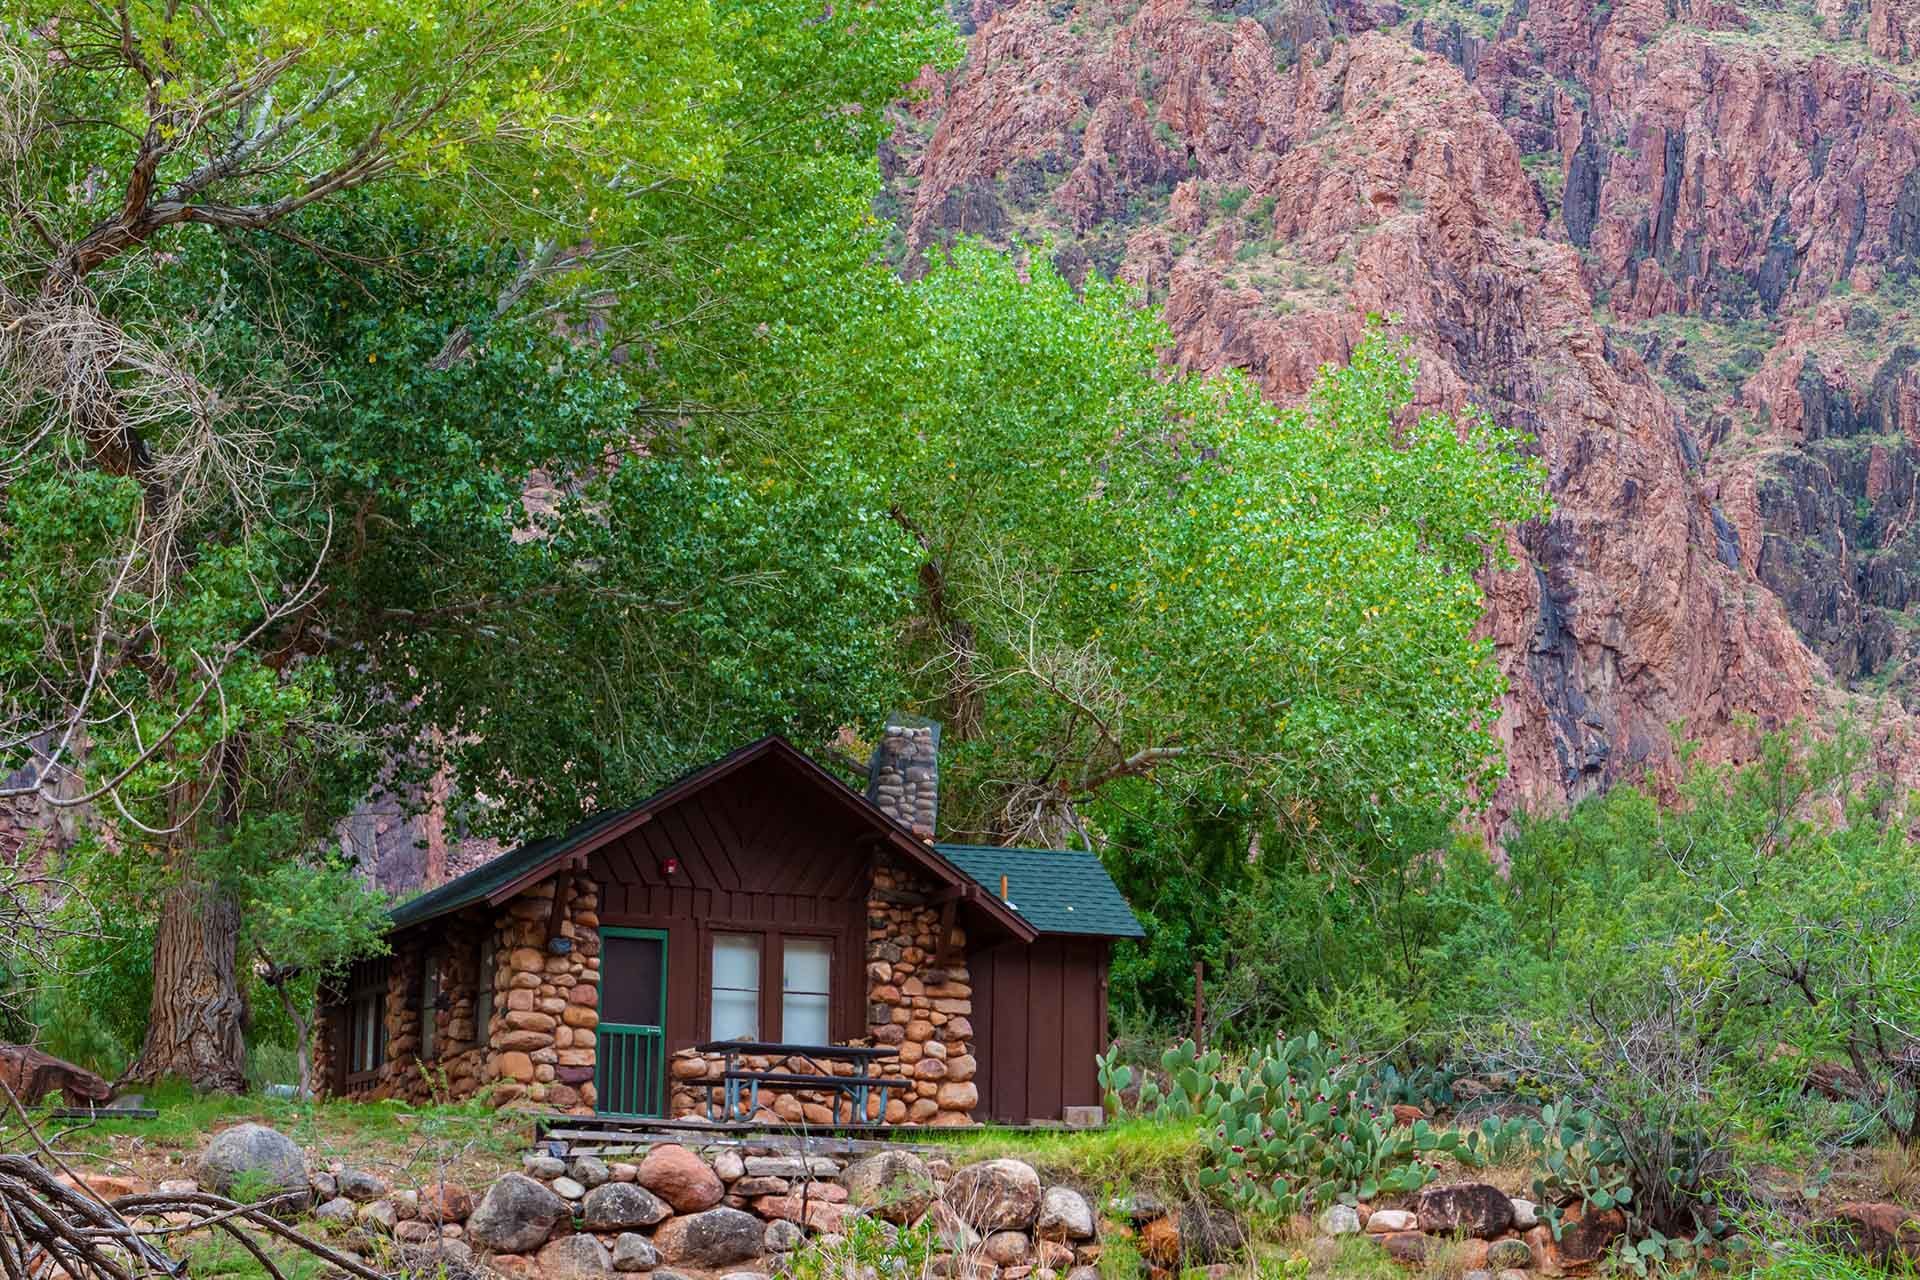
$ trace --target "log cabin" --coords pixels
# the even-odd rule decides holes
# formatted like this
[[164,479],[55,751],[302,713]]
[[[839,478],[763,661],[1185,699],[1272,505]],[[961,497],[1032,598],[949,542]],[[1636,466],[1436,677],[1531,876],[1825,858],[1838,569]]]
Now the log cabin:
[[564,833],[524,845],[393,909],[386,956],[357,963],[323,995],[314,1076],[334,1096],[414,1099],[472,1097],[569,1113],[797,1125],[1083,1121],[1100,1102],[1094,1058],[1106,1045],[1110,945],[1145,934],[1097,856],[1085,851],[936,844],[939,726],[892,721],[874,750],[863,795],[778,736],[763,738],[682,777],[637,804],[597,814]]

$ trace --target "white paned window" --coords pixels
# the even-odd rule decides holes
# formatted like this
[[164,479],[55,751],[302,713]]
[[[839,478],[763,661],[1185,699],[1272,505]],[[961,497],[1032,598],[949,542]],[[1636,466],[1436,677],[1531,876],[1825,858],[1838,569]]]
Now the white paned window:
[[760,967],[761,941],[757,935],[717,934],[713,937],[713,974],[711,1036],[715,1040],[734,1039],[755,1040],[759,1038]]
[[787,938],[783,944],[782,1041],[792,1044],[823,1045],[830,1043],[829,1015],[831,986],[831,943],[821,939]]

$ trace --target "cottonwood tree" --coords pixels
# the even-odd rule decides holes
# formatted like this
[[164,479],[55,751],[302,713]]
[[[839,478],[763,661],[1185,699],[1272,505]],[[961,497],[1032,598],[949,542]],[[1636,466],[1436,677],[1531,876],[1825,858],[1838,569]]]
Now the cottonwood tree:
[[1490,728],[1502,685],[1480,626],[1482,566],[1507,563],[1506,529],[1545,511],[1541,471],[1484,413],[1403,421],[1414,370],[1396,342],[1376,328],[1343,366],[1325,369],[1304,406],[1278,412],[1241,376],[1202,377],[1167,368],[1168,328],[1120,287],[1092,277],[1078,294],[1039,254],[1021,270],[1005,258],[963,243],[905,297],[919,341],[893,357],[869,404],[829,416],[842,447],[851,442],[883,477],[892,516],[915,542],[920,592],[912,649],[922,709],[947,721],[949,820],[959,835],[999,841],[1085,841],[1088,808],[1122,782],[1245,798],[1296,833],[1380,831],[1405,814],[1454,815],[1485,791],[1504,763]]
[[[573,682],[575,718],[553,715],[552,687],[508,677],[500,643],[564,644],[569,624],[605,623],[580,663],[610,687],[637,670],[750,686],[751,648],[730,678],[722,657],[645,648],[664,637],[631,621],[694,609],[685,590],[667,598],[607,576],[641,563],[631,541],[606,534],[608,503],[674,493],[688,568],[711,570],[741,544],[702,533],[701,516],[733,503],[733,532],[765,527],[743,495],[689,466],[642,483],[627,471],[661,422],[698,413],[744,358],[739,342],[806,351],[789,314],[752,315],[797,263],[770,259],[752,233],[771,217],[793,247],[841,251],[830,229],[850,215],[847,157],[869,141],[879,107],[944,38],[922,4],[881,5],[823,19],[817,7],[633,0],[461,4],[35,2],[10,4],[0,25],[5,121],[0,124],[0,497],[0,764],[34,757],[36,799],[94,812],[117,852],[151,859],[159,906],[152,1019],[133,1077],[173,1074],[226,1089],[242,1083],[241,914],[231,872],[211,864],[260,802],[300,808],[295,844],[257,857],[296,857],[394,740],[435,722],[486,783],[521,792],[500,821],[573,811],[588,797],[555,761],[473,755],[511,736],[481,718],[498,708],[533,721],[538,706],[579,740],[593,685]],[[258,799],[285,752],[339,763],[326,797]],[[789,151],[804,182],[758,209],[726,204],[729,183],[763,187]],[[322,315],[290,261],[352,286]],[[557,478],[561,510],[530,516],[520,499],[532,476]],[[387,306],[372,279],[454,276]],[[761,717],[792,688],[737,698],[729,710]],[[425,413],[470,408],[488,396],[476,430]],[[765,643],[787,644],[791,629],[770,618]],[[515,420],[522,397],[542,428]]]

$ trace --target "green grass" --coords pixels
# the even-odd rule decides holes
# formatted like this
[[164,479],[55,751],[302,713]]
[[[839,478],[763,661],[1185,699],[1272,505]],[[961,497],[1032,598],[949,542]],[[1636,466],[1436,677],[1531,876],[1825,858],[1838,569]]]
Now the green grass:
[[[197,1094],[180,1083],[168,1083],[144,1092],[145,1105],[159,1112],[155,1119],[113,1118],[110,1112],[84,1124],[46,1119],[44,1111],[34,1117],[43,1135],[61,1134],[60,1149],[130,1165],[145,1176],[179,1176],[178,1166],[196,1154],[214,1131],[245,1120],[267,1124],[320,1155],[376,1167],[401,1182],[444,1166],[454,1171],[500,1169],[526,1147],[531,1135],[530,1120],[504,1116],[483,1102],[418,1107],[396,1102],[365,1103],[335,1100],[297,1102],[254,1095]],[[18,1149],[27,1142],[16,1116],[0,1117],[0,1149]]]
[[1200,1166],[1204,1151],[1197,1122],[1161,1122],[1136,1118],[1093,1130],[1020,1131],[984,1128],[939,1135],[938,1142],[953,1149],[955,1161],[1010,1157],[1022,1159],[1044,1172],[1067,1175],[1088,1183],[1141,1189],[1185,1187]]

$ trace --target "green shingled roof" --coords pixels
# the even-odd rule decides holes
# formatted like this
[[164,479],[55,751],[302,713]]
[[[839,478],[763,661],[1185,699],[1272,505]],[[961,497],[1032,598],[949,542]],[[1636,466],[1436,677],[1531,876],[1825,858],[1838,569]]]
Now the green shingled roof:
[[1003,874],[1007,879],[1007,903],[1042,934],[1076,934],[1109,937],[1145,938],[1146,934],[1097,856],[1090,852],[944,844],[935,844],[935,850],[997,898]]

